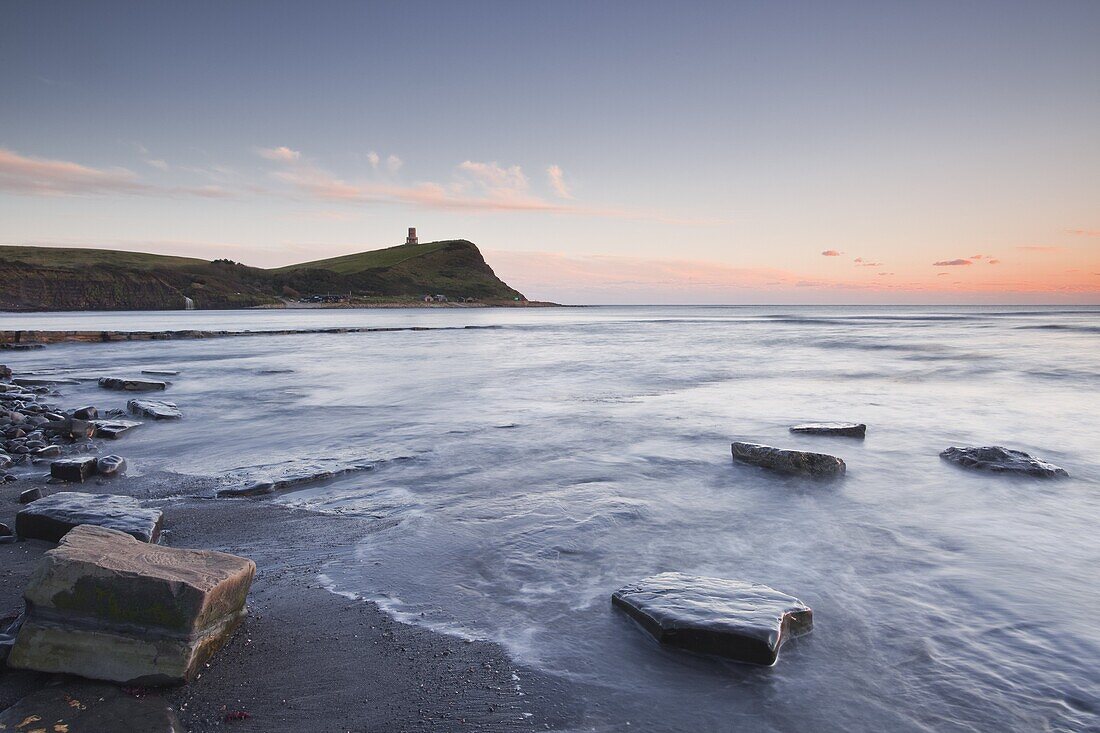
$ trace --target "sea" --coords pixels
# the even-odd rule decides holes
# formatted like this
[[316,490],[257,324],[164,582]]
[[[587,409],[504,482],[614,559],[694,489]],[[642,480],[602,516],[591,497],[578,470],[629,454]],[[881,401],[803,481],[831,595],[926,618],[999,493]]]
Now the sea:
[[[580,308],[327,310],[1,314],[0,329],[117,330],[381,327],[413,330],[50,346],[42,351],[0,353],[12,369],[82,377],[136,375],[144,369],[179,371],[165,395],[186,413],[180,423],[145,425],[119,442],[135,476],[164,472],[227,484],[307,479],[269,499],[315,513],[376,517],[382,529],[347,539],[316,579],[333,592],[375,602],[397,619],[458,637],[496,641],[524,668],[560,677],[578,692],[582,730],[608,731],[1100,731],[1100,307],[611,307]],[[664,570],[756,582],[800,598],[814,610],[814,631],[787,644],[773,667],[750,666],[662,647],[609,602],[614,589]],[[729,443],[739,440],[835,454],[848,464],[844,479],[823,484],[732,462]],[[1068,480],[1040,480],[966,471],[939,458],[945,447],[986,445],[1022,450],[1067,469]],[[865,440],[791,434],[793,423],[836,420],[867,423]],[[127,397],[85,382],[61,387],[66,405],[122,406]]]

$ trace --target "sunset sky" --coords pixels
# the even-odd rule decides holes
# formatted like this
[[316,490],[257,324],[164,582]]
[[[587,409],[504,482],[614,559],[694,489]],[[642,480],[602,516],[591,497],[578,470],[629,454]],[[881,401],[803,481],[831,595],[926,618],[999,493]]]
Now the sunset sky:
[[412,225],[424,240],[464,238],[477,242],[499,275],[532,298],[591,303],[1100,303],[1100,2],[644,3],[43,2],[0,4],[0,244],[105,247],[278,265],[398,244]]

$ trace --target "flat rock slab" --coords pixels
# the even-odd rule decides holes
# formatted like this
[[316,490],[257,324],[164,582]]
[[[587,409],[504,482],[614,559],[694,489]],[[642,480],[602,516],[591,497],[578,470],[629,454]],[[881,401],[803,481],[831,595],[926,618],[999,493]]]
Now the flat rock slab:
[[137,500],[129,497],[106,494],[94,494],[79,492],[59,492],[37,500],[18,512],[16,516],[16,531],[19,537],[57,542],[78,525],[92,525],[120,531],[144,542],[155,542],[159,536],[163,522],[163,514],[159,509],[143,508]]
[[100,387],[108,389],[128,391],[153,391],[164,390],[168,387],[168,382],[133,378],[102,377],[97,381]]
[[42,377],[17,377],[12,380],[15,384],[28,387],[37,386],[49,386],[57,384],[79,384],[79,380],[65,377],[53,377],[46,376]]
[[117,418],[115,419],[101,419],[92,421],[96,428],[95,433],[96,437],[111,439],[117,439],[132,429],[143,424],[139,421]]
[[115,685],[101,683],[66,680],[63,684],[35,691],[0,713],[0,730],[21,733],[36,731],[74,733],[184,733],[185,729],[172,707],[160,697],[152,696],[134,697]]
[[50,467],[51,477],[72,482],[83,482],[93,475],[96,471],[97,460],[92,456],[80,456],[59,459],[52,462]]
[[676,572],[669,572],[649,577],[621,588],[612,594],[612,605],[621,608],[661,643],[696,652],[716,655],[744,662],[768,665],[774,664],[781,647],[787,639],[807,633],[812,629],[812,610],[798,599],[767,586],[734,580],[694,576]]
[[950,447],[940,453],[941,459],[969,469],[1000,473],[1008,473],[1046,478],[1069,477],[1067,471],[1055,465],[1031,456],[1027,453],[998,446],[985,447]]
[[755,443],[735,442],[731,446],[733,459],[785,473],[825,478],[836,477],[844,474],[847,466],[842,459],[828,454],[782,449]]
[[860,438],[864,438],[866,434],[866,425],[857,423],[833,422],[821,422],[817,423],[804,423],[789,427],[790,432],[815,435],[825,435]]
[[127,402],[127,409],[130,414],[146,417],[156,420],[182,419],[182,413],[178,408],[175,403],[155,400],[134,399]]
[[175,376],[179,375],[179,371],[173,370],[163,370],[150,369],[146,370],[141,370],[141,373],[144,374],[156,376]]
[[24,592],[28,613],[7,662],[12,667],[141,685],[177,684],[192,680],[246,615],[245,602],[257,566],[250,560],[220,552],[163,547],[140,542],[122,532],[83,524],[67,534],[59,546],[46,553]]

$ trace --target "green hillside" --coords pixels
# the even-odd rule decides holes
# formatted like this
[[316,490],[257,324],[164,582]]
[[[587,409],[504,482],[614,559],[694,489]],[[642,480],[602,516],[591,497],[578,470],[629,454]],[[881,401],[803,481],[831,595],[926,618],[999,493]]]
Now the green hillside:
[[404,245],[268,270],[223,260],[207,261],[197,259],[99,249],[0,246],[0,310],[86,310],[181,309],[189,299],[195,308],[219,309],[272,305],[322,294],[352,295],[352,300],[398,302],[419,300],[425,295],[445,295],[448,299],[484,302],[526,301],[525,297],[497,278],[474,244],[464,239],[412,245]]

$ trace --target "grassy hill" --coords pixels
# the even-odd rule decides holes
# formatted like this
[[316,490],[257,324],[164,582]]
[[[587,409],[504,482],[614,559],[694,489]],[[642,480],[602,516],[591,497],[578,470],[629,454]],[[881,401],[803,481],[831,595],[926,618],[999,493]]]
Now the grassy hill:
[[278,303],[280,297],[307,297],[318,294],[351,294],[359,298],[398,301],[419,299],[426,294],[442,294],[451,299],[472,299],[491,302],[525,300],[524,296],[497,278],[474,244],[464,239],[412,245],[405,245],[267,270],[223,260],[213,261],[140,253],[93,249],[0,246],[0,310],[88,310],[181,309],[189,298],[196,308],[235,308]]

